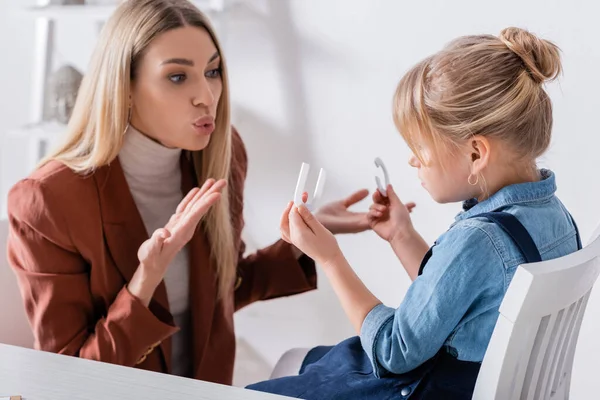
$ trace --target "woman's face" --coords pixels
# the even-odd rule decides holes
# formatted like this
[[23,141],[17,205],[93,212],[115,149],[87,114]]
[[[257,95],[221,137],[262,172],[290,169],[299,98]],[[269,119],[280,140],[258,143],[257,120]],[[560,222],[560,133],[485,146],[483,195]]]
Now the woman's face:
[[167,147],[195,151],[204,149],[208,144],[214,128],[217,109],[223,86],[221,75],[221,63],[220,56],[212,39],[206,30],[195,27],[184,27],[164,32],[150,43],[137,66],[132,84],[131,111],[131,126]]

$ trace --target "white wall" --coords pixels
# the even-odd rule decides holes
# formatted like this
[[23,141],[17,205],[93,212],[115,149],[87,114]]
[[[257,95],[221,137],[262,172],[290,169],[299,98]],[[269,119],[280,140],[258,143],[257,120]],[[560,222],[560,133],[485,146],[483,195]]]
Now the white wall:
[[[247,235],[252,243],[263,246],[277,239],[279,214],[292,195],[301,161],[327,170],[326,200],[342,197],[361,187],[374,188],[374,157],[379,156],[386,162],[396,189],[404,199],[418,202],[413,221],[430,243],[449,225],[459,205],[435,205],[418,183],[414,172],[407,165],[408,152],[391,120],[391,96],[400,77],[411,65],[460,34],[496,33],[510,25],[525,27],[557,43],[564,52],[564,78],[549,87],[555,108],[554,143],[542,163],[556,171],[560,197],[575,216],[584,238],[588,238],[600,217],[596,206],[600,190],[595,178],[595,155],[598,144],[596,116],[599,105],[600,76],[594,70],[600,63],[600,51],[596,43],[598,10],[591,1],[508,1],[486,4],[474,0],[405,2],[377,0],[256,0],[232,13],[227,25],[226,45],[232,83],[235,122],[246,142],[251,160],[246,192]],[[252,306],[237,315],[238,332],[245,346],[262,358],[258,365],[273,365],[282,352],[291,347],[335,343],[354,333],[323,276],[317,292]],[[32,36],[25,25],[0,22],[0,41],[4,60],[0,66],[0,120],[3,126],[22,123],[26,117],[28,73]],[[399,305],[410,282],[387,246],[370,233],[338,238],[361,279],[388,305]],[[595,389],[596,354],[600,354],[598,341],[600,301],[597,289],[590,301],[582,329],[572,384],[572,399],[587,399]],[[252,378],[264,378],[267,370],[259,370]],[[18,4],[17,0],[0,0],[0,4]],[[87,57],[89,44],[80,42]],[[71,55],[80,59],[84,56],[75,51]],[[236,383],[247,383],[242,376]]]
[[[5,140],[4,134],[7,130],[15,128],[27,120],[29,109],[28,104],[31,85],[29,71],[32,60],[31,47],[33,43],[33,22],[23,23],[23,20],[18,20],[12,16],[10,10],[15,8],[21,1],[7,0],[0,0],[0,51],[2,55],[0,59],[0,158],[0,207],[3,211],[2,184],[9,176],[6,166],[9,156],[14,160],[22,159],[26,153],[24,148],[11,148],[9,153],[7,140]],[[22,1],[26,4],[30,4],[31,2]]]

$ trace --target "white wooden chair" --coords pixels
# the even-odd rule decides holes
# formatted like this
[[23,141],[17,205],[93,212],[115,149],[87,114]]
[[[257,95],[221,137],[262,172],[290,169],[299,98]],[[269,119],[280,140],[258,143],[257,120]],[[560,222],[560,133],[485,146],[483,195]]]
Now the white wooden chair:
[[570,383],[574,356],[580,328],[590,293],[600,272],[600,239],[596,230],[590,243],[578,252],[553,260],[519,266],[499,309],[500,314],[496,325],[477,380],[473,400],[551,399],[564,400],[569,398]]
[[9,344],[24,347],[32,347],[34,342],[33,335],[27,319],[15,274],[11,269],[8,264],[6,253],[6,242],[8,235],[8,221],[4,219],[0,219],[0,343]]

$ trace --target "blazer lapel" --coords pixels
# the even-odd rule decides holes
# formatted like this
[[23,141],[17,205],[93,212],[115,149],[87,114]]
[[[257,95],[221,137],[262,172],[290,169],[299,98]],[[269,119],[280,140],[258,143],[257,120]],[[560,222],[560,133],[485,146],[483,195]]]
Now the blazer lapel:
[[[116,265],[126,282],[130,281],[139,264],[137,253],[139,248],[149,237],[138,209],[132,196],[118,157],[108,166],[100,168],[96,171],[95,176],[100,202],[100,209],[103,223],[104,235],[108,249]],[[165,284],[162,280],[155,292],[149,308],[161,321],[174,324],[170,311]],[[171,345],[170,340],[166,340],[161,343],[167,371],[171,371]]]

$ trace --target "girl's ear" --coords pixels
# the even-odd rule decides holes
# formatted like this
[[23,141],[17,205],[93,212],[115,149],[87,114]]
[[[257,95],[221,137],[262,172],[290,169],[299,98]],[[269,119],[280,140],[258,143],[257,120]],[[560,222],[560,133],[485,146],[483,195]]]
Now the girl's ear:
[[486,138],[482,136],[477,135],[470,139],[468,150],[470,158],[471,166],[471,173],[474,175],[478,175],[487,165],[489,161],[490,157],[491,145],[490,141]]

